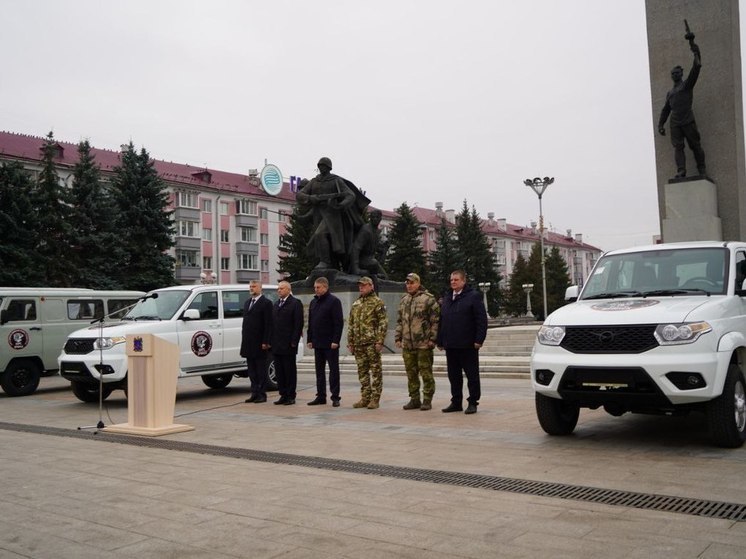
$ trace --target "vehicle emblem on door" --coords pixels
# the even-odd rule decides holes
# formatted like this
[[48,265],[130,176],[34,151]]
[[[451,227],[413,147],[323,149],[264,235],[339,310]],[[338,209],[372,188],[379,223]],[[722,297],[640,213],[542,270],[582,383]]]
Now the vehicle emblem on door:
[[8,337],[8,342],[11,348],[15,350],[19,350],[24,348],[28,345],[29,341],[29,337],[28,333],[24,330],[20,329],[15,330],[11,331]]
[[194,354],[199,357],[203,357],[209,354],[212,348],[212,340],[210,335],[206,332],[202,331],[198,331],[193,335],[191,347]]

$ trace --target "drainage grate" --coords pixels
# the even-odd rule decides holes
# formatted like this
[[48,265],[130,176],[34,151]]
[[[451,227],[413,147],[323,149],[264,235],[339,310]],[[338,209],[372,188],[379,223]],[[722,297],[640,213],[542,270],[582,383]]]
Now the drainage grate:
[[493,490],[635,508],[676,513],[742,522],[746,520],[746,505],[742,504],[599,488],[448,471],[412,468],[264,451],[144,437],[67,429],[0,422],[0,429],[11,431],[90,440],[234,458],[366,475],[373,475],[407,480]]

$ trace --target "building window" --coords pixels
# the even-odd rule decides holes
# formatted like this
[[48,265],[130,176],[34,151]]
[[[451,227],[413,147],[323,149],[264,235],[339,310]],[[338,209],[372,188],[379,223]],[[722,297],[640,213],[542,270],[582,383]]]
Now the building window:
[[240,227],[240,237],[241,241],[246,242],[250,242],[255,243],[257,240],[257,229],[250,227]]
[[269,260],[262,260],[261,263],[261,271],[264,272],[269,272]]
[[263,245],[269,245],[269,238],[268,234],[264,233],[260,234],[260,244]]
[[204,256],[203,259],[203,269],[208,270],[212,270],[212,257],[208,256]]
[[226,202],[220,202],[220,215],[228,215],[229,213],[229,204]]
[[199,236],[199,228],[197,222],[187,221],[177,221],[176,231],[178,236],[189,237],[195,237]]
[[212,239],[212,229],[210,228],[204,228],[202,231],[202,239],[207,241],[211,241]]
[[198,196],[194,193],[190,192],[178,191],[176,193],[176,207],[198,208]]
[[230,270],[230,258],[226,257],[220,258],[220,262],[221,270],[227,271]]
[[237,213],[240,214],[256,216],[258,208],[257,202],[245,199],[237,200]]
[[238,269],[245,270],[257,270],[257,255],[251,254],[239,254],[238,257]]
[[229,242],[229,231],[227,230],[221,229],[220,234],[221,242]]
[[208,199],[203,199],[202,202],[202,211],[207,212],[212,212],[212,200]]
[[260,219],[268,219],[268,213],[267,208],[261,208],[259,211],[259,215]]
[[197,267],[197,260],[198,256],[197,251],[185,250],[176,250],[176,260],[179,265],[183,267]]

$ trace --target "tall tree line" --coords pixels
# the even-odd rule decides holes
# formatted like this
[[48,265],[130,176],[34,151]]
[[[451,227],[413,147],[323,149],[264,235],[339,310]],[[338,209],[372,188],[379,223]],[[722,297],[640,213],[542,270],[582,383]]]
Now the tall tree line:
[[130,289],[147,290],[173,284],[173,258],[165,253],[173,244],[173,230],[165,185],[156,172],[153,162],[144,148],[138,153],[131,142],[122,152],[120,165],[115,168],[111,182],[104,181],[86,140],[78,145],[78,160],[73,169],[69,187],[62,184],[54,162],[59,146],[50,131],[42,148],[41,170],[35,178],[17,162],[0,164],[0,238],[0,286],[85,287],[103,289]]

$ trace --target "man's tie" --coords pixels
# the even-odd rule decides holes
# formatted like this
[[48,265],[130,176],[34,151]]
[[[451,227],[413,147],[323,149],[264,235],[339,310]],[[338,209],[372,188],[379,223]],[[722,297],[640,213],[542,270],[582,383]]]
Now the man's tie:
[[250,303],[248,311],[249,310],[250,312],[256,300],[255,298],[252,298]]
[[279,304],[279,308],[280,308],[284,305],[285,301],[284,297],[283,299],[280,299]]

